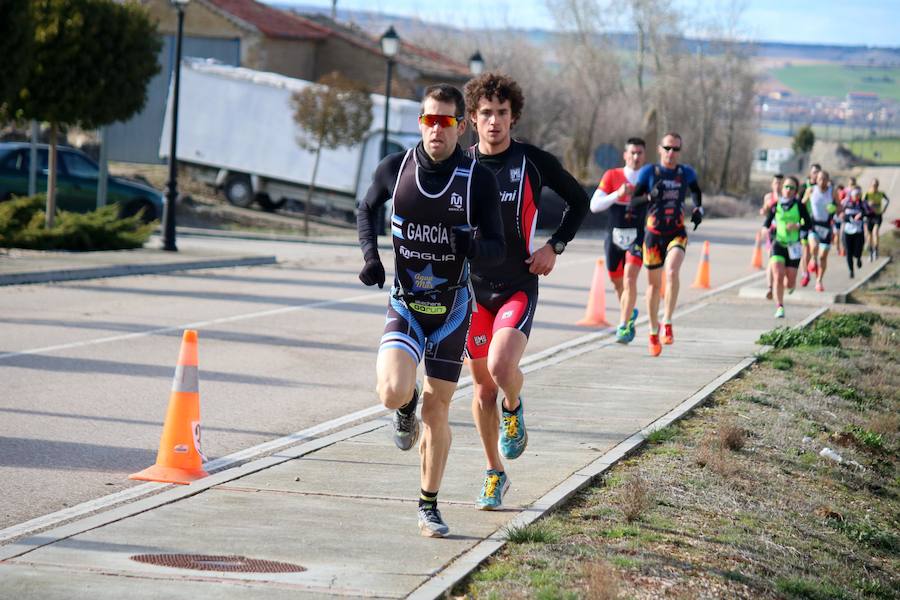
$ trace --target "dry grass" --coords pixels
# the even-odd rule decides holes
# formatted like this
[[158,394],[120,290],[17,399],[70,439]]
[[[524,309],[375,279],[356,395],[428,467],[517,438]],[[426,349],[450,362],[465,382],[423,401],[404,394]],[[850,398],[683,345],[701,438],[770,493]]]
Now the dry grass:
[[618,501],[619,507],[628,523],[636,521],[647,510],[653,506],[654,502],[646,480],[638,472],[629,476],[621,487],[620,493]]
[[620,583],[619,578],[614,568],[607,561],[592,561],[587,564],[584,569],[584,578],[586,582],[586,586],[584,597],[589,600],[617,600],[620,596]]
[[744,447],[748,432],[744,429],[736,425],[731,418],[723,420],[718,429],[718,439],[721,447],[732,451],[739,451]]

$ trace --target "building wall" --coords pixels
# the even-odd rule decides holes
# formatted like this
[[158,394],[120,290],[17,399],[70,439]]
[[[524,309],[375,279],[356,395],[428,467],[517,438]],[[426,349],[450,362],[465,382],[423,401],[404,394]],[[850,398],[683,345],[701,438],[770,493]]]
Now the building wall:
[[249,60],[245,66],[261,70],[279,73],[288,76],[308,80],[315,80],[315,70],[317,43],[312,41],[292,40],[281,40],[273,38],[264,38],[259,41],[258,48],[258,56],[252,65]]

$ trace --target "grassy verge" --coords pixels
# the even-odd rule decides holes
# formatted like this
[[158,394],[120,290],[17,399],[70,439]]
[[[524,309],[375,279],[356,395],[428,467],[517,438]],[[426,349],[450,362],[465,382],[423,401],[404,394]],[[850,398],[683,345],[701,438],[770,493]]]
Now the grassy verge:
[[454,590],[453,595],[474,598],[776,598],[780,599],[900,598],[900,476],[897,450],[900,443],[900,367],[896,354],[900,320],[871,312],[825,316],[802,335],[770,334],[766,341],[780,345],[740,378],[730,382],[688,418],[657,433],[641,453],[614,467],[600,484],[583,491],[563,509],[527,527],[507,532],[509,544]]
[[892,224],[887,222],[882,225],[879,251],[881,256],[889,256],[893,259],[877,276],[865,286],[854,292],[850,297],[851,302],[869,305],[892,307],[900,307],[900,230],[895,229]]

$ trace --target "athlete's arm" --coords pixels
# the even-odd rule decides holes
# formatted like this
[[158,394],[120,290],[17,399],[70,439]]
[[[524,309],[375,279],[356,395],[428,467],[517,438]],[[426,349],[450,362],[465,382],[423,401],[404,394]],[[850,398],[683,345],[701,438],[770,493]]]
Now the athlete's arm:
[[611,171],[607,171],[603,176],[598,186],[591,197],[590,204],[590,211],[594,213],[598,213],[608,209],[621,197],[621,188],[608,193],[603,189],[609,187],[609,179]]
[[767,210],[766,216],[764,220],[763,229],[768,230],[771,226],[775,218],[776,214],[776,206],[778,205],[774,205]]
[[469,258],[477,259],[479,264],[491,266],[500,263],[505,258],[506,250],[500,206],[500,192],[495,176],[486,168],[477,163],[473,167],[471,186],[472,194],[471,202],[472,212],[472,225],[478,228],[478,235],[473,238],[472,242],[473,246]]
[[383,286],[385,279],[384,269],[380,259],[377,245],[376,224],[378,209],[390,199],[404,154],[398,153],[389,156],[382,160],[376,168],[372,183],[358,206],[357,219],[357,227],[360,246],[365,260],[365,265],[359,276],[361,281],[366,285],[376,285]]
[[649,203],[650,199],[648,193],[653,183],[652,179],[654,171],[654,167],[651,163],[643,166],[639,172],[637,178],[630,202],[630,208],[635,209],[639,208],[643,205]]
[[542,183],[558,194],[566,204],[557,230],[551,235],[552,239],[568,243],[573,239],[589,210],[590,202],[585,191],[574,177],[567,171],[563,167],[556,157],[549,153],[532,146],[526,146],[527,154],[539,171]]
[[812,220],[808,210],[804,203],[800,202],[798,206],[801,220],[800,227],[800,232],[801,240],[806,240],[806,237],[811,228]]

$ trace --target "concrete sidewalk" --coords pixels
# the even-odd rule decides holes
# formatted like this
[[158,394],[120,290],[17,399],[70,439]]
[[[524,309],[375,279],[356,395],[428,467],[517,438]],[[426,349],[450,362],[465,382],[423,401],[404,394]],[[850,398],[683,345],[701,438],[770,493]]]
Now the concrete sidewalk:
[[[482,482],[484,458],[470,412],[471,386],[462,385],[450,410],[454,441],[441,491],[440,506],[452,533],[448,539],[429,539],[418,536],[415,501],[419,485],[418,453],[397,451],[389,438],[388,418],[382,416],[181,487],[159,485],[159,494],[0,546],[0,573],[4,594],[17,598],[227,598],[436,597],[502,544],[502,528],[511,522],[525,524],[565,499],[642,442],[644,431],[672,422],[753,361],[758,335],[778,325],[794,324],[819,314],[831,297],[822,294],[819,305],[791,305],[786,321],[773,320],[773,303],[739,297],[735,290],[710,295],[676,312],[674,346],[666,346],[658,359],[647,356],[645,319],[641,318],[637,340],[628,347],[615,344],[607,333],[592,333],[526,361],[525,407],[530,446],[520,459],[506,463],[512,484],[502,511],[482,512],[473,507]],[[134,559],[143,555],[156,562],[192,555],[194,569],[158,566]],[[836,260],[825,284],[836,290],[843,289]],[[883,262],[865,265],[854,283],[874,273]],[[282,572],[267,573],[262,570],[280,566]]]

